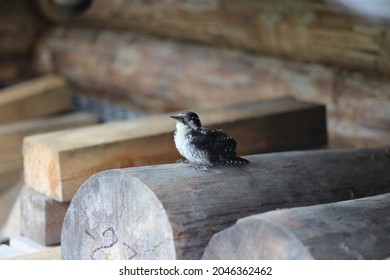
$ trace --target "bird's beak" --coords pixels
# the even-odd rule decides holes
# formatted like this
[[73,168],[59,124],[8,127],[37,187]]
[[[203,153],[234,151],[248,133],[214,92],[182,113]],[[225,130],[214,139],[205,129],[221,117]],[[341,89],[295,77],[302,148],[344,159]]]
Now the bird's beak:
[[176,120],[181,121],[183,120],[183,117],[182,116],[174,115],[173,116],[169,116],[172,118]]

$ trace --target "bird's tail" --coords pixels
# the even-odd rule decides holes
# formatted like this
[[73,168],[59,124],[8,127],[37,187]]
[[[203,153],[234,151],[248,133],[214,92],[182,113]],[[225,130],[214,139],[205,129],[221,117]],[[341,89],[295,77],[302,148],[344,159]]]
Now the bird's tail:
[[241,157],[236,157],[232,158],[222,159],[220,163],[224,165],[245,165],[250,163],[250,161]]

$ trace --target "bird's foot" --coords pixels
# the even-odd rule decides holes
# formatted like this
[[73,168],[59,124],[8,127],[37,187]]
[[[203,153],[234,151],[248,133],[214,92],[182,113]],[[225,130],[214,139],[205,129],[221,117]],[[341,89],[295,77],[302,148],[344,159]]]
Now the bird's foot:
[[187,160],[179,159],[175,162],[178,163],[182,163],[187,164],[190,162]]
[[190,167],[188,168],[202,171],[207,171],[205,172],[209,171],[208,167],[213,165],[205,166],[207,165],[200,165],[192,164],[188,166]]

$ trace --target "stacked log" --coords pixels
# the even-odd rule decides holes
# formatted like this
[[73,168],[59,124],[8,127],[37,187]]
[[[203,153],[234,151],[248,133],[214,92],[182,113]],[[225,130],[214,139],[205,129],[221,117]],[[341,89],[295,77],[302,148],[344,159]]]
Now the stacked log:
[[113,100],[148,111],[157,112],[199,108],[209,108],[246,102],[256,101],[260,99],[292,95],[300,99],[313,102],[321,102],[327,105],[331,142],[331,147],[346,146],[358,147],[365,146],[385,146],[390,144],[389,126],[390,115],[387,109],[390,105],[388,81],[374,77],[368,77],[362,74],[342,71],[330,67],[283,60],[220,47],[202,46],[165,39],[156,38],[124,31],[78,27],[67,28],[59,27],[47,32],[38,43],[35,66],[42,72],[56,71],[67,78],[76,90],[103,97],[109,96]]
[[41,8],[47,17],[58,23],[66,23],[70,21],[82,25],[92,25],[106,28],[132,30],[175,39],[195,41],[220,46],[228,46],[251,51],[270,54],[295,60],[334,65],[338,67],[350,69],[362,69],[369,72],[390,74],[390,35],[388,27],[384,24],[375,24],[353,16],[347,9],[332,2],[307,0],[285,1],[277,1],[270,0],[256,1],[246,0],[240,1],[218,0],[195,1],[191,0],[155,1],[120,1],[111,3],[103,0],[95,0],[85,13],[76,17],[67,17],[50,4],[50,0],[40,0]]
[[[167,114],[138,119],[96,125],[72,130],[55,132],[27,137],[24,142],[24,164],[26,185],[33,190],[26,190],[22,198],[22,218],[21,225],[23,234],[43,244],[60,244],[60,233],[64,216],[69,203],[84,181],[97,172],[114,168],[175,162],[180,157],[174,145],[173,134],[176,124]],[[289,98],[285,98],[221,108],[217,110],[204,110],[198,112],[204,125],[213,128],[223,129],[237,140],[239,155],[260,152],[321,147],[326,145],[327,138],[324,106],[299,101]]]
[[239,218],[276,209],[313,205],[357,198],[389,192],[388,149],[378,149],[309,151],[277,153],[249,156],[250,164],[242,167],[219,167],[209,168],[208,172],[178,164],[139,167],[101,172],[88,179],[73,198],[64,220],[61,248],[62,259],[199,259],[213,234],[230,226]]
[[[82,183],[90,176],[100,171],[116,168],[174,162],[181,157],[174,146],[173,135],[175,128],[175,123],[167,113],[138,119],[102,124],[76,129],[72,131],[59,131],[25,138],[23,147],[25,178],[26,184],[37,191],[59,201],[70,201]],[[265,152],[295,149],[303,149],[324,147],[327,142],[325,111],[325,106],[298,101],[291,98],[280,99],[241,104],[228,107],[222,107],[218,109],[197,111],[204,125],[213,129],[222,129],[235,138],[238,143],[237,152],[242,155]]]

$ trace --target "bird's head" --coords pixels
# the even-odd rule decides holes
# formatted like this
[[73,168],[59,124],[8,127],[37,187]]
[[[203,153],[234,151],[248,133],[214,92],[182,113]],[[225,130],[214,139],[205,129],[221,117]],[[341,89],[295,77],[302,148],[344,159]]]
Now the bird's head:
[[177,115],[171,116],[171,118],[175,119],[178,124],[182,124],[187,127],[191,129],[196,130],[201,127],[201,123],[199,118],[197,114],[196,113],[187,111],[188,112],[182,112]]

